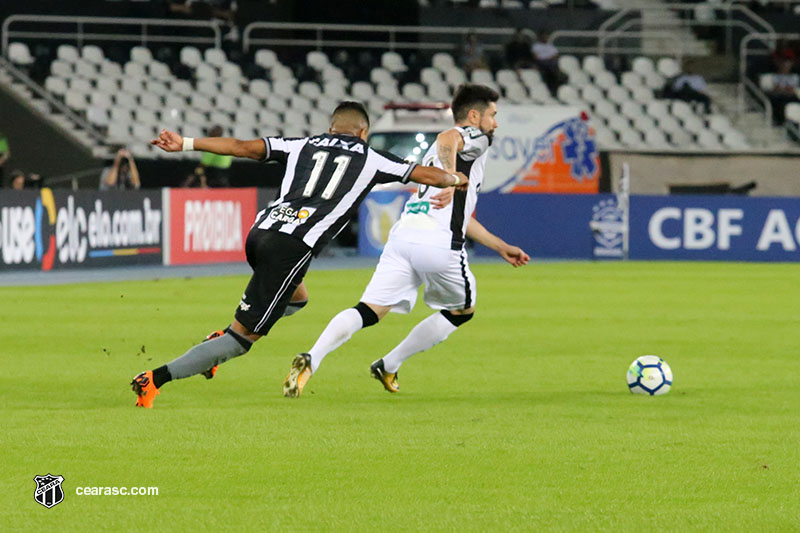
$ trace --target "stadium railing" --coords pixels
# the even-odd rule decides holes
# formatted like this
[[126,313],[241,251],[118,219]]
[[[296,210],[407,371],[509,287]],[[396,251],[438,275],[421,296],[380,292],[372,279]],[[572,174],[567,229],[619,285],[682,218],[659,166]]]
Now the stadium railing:
[[738,106],[740,113],[745,111],[754,104],[764,114],[766,123],[771,125],[772,117],[772,105],[770,100],[757,84],[748,77],[748,66],[753,57],[766,57],[770,55],[779,39],[793,40],[800,39],[800,33],[782,33],[770,32],[764,33],[752,32],[743,38],[740,44],[739,59],[739,73]]
[[[137,42],[144,46],[151,43],[207,44],[219,48],[222,42],[222,31],[218,21],[179,20],[140,18],[65,16],[47,15],[9,15],[2,24],[2,54],[6,56],[9,43],[11,38],[21,39],[70,40],[74,39],[79,47],[87,41],[110,41]],[[177,29],[188,31],[190,35],[174,35]],[[210,31],[211,35],[191,35],[196,31]],[[55,31],[52,25],[63,25],[67,27],[62,31]],[[24,26],[28,24],[28,29],[12,29],[12,26]],[[40,24],[47,24],[47,29],[35,29]],[[113,33],[101,31],[110,27],[114,29]]]

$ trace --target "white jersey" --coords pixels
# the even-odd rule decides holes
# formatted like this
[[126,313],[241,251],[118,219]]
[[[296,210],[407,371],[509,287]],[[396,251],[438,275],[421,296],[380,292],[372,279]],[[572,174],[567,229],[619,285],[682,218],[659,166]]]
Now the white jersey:
[[[391,230],[390,238],[407,242],[423,244],[460,251],[464,246],[467,224],[475,209],[483,178],[486,159],[490,140],[480,129],[470,126],[456,126],[455,128],[462,136],[465,145],[456,157],[456,169],[469,177],[469,185],[467,191],[455,190],[452,202],[443,209],[433,209],[430,202],[432,197],[441,191],[437,188],[421,184],[405,205],[400,219]],[[434,141],[421,162],[425,166],[444,168],[438,156],[438,144]]]

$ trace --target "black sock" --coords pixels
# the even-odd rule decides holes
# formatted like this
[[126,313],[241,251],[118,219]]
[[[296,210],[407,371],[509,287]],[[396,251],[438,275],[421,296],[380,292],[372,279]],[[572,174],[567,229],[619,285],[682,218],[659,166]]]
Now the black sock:
[[153,370],[153,381],[156,388],[161,388],[162,385],[172,380],[172,377],[168,369],[167,364]]

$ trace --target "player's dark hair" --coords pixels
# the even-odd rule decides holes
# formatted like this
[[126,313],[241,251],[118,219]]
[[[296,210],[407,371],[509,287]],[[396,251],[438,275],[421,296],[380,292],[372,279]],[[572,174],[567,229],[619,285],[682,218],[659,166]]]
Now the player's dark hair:
[[334,117],[340,112],[347,111],[354,111],[358,113],[363,117],[369,127],[370,121],[368,113],[366,109],[362,103],[354,101],[341,101],[338,105],[334,110],[331,116]]
[[484,112],[491,102],[496,102],[499,98],[498,92],[484,85],[466,83],[459,86],[456,90],[451,105],[454,119],[457,123],[466,120],[468,113],[471,109],[475,109],[482,113]]

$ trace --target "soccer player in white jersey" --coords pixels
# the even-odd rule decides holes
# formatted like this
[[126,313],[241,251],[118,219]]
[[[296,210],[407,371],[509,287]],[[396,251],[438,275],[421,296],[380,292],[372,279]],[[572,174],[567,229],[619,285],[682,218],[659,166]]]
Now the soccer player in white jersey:
[[[438,189],[423,185],[407,202],[400,220],[393,227],[375,272],[359,303],[335,316],[307,354],[299,354],[307,360],[307,365],[298,370],[304,373],[300,381],[304,384],[317,369],[325,356],[343,344],[359,329],[375,324],[390,311],[408,314],[414,306],[419,286],[424,284],[424,302],[437,311],[415,326],[404,340],[387,355],[371,364],[371,373],[390,392],[398,392],[397,372],[403,362],[418,352],[426,350],[443,341],[460,326],[472,318],[476,300],[476,281],[470,270],[464,244],[467,237],[498,252],[502,258],[515,267],[527,264],[530,258],[522,249],[507,243],[487,230],[473,216],[482,183],[486,158],[497,124],[496,120],[498,93],[489,87],[466,83],[456,90],[451,106],[456,126],[439,134],[423,159],[423,165],[440,167],[449,172],[462,172],[469,176],[469,188],[455,191],[451,203],[442,209],[432,209],[431,202]],[[285,388],[284,394],[297,396],[302,390]]]

